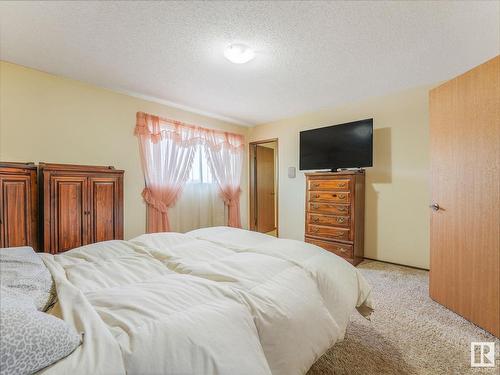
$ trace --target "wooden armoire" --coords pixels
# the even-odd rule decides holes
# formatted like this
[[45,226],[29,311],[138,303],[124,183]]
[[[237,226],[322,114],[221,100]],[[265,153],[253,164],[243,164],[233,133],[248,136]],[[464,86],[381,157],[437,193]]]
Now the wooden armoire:
[[437,87],[430,92],[431,206],[431,221],[430,294],[431,298],[500,338],[500,55],[491,60]]
[[45,252],[56,253],[64,251],[91,243],[115,239],[123,239],[123,171],[107,167],[39,163],[40,195],[42,204],[43,230],[43,248]]
[[0,162],[0,248],[7,247],[30,246],[37,249],[37,227],[38,223],[37,216],[37,167],[32,163],[28,163]]

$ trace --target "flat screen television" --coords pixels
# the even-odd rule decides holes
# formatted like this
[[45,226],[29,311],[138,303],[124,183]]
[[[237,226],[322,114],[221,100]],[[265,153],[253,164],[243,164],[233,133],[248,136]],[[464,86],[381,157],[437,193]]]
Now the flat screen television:
[[358,121],[304,131],[300,132],[300,153],[299,170],[314,170],[327,169],[336,170],[342,168],[363,168],[372,166],[373,136],[373,119],[367,119]]

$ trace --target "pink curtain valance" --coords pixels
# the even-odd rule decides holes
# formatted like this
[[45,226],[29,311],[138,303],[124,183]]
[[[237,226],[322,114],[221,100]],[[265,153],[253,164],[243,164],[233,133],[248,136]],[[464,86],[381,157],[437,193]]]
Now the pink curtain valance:
[[169,207],[173,206],[180,195],[190,173],[196,148],[200,144],[206,145],[206,156],[213,175],[219,187],[220,194],[228,208],[228,226],[241,227],[240,210],[240,183],[244,152],[244,139],[242,135],[186,124],[179,121],[167,119],[141,112],[137,112],[136,125],[134,133],[138,138],[142,165],[146,186],[142,193],[148,209],[147,218],[147,232],[158,232],[169,231],[170,227],[167,212]]
[[136,117],[136,126],[134,132],[135,136],[142,136],[149,137],[154,144],[163,139],[169,138],[183,146],[187,146],[199,143],[203,143],[214,149],[220,149],[223,145],[238,153],[240,149],[244,149],[244,138],[242,135],[218,130],[205,128],[175,120],[164,118],[154,115],[141,112],[137,112]]

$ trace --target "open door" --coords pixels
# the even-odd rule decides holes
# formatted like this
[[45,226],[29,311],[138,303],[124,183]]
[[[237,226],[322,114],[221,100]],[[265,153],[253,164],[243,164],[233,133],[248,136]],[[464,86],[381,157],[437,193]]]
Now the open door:
[[252,230],[277,236],[277,175],[276,171],[277,161],[277,141],[267,141],[263,143],[254,143],[250,145],[251,162],[250,165],[250,192],[251,230]]
[[431,186],[432,194],[431,210],[431,241],[430,294],[431,298],[500,338],[500,246],[499,237],[500,215],[499,197],[500,185],[499,179],[500,131],[500,56],[493,59],[430,91]]

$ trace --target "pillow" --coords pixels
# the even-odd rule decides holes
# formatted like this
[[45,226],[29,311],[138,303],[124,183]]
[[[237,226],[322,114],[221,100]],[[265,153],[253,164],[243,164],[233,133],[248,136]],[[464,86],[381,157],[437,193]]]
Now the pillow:
[[29,296],[11,291],[1,286],[0,291],[0,366],[2,375],[25,374],[31,374],[46,367],[67,356],[75,350],[81,343],[81,338],[74,329],[62,320],[54,316],[38,311],[33,301]]
[[0,248],[0,284],[12,292],[25,294],[33,299],[38,310],[45,311],[52,303],[55,297],[55,287],[51,275],[39,255],[30,247],[17,247],[13,248]]

